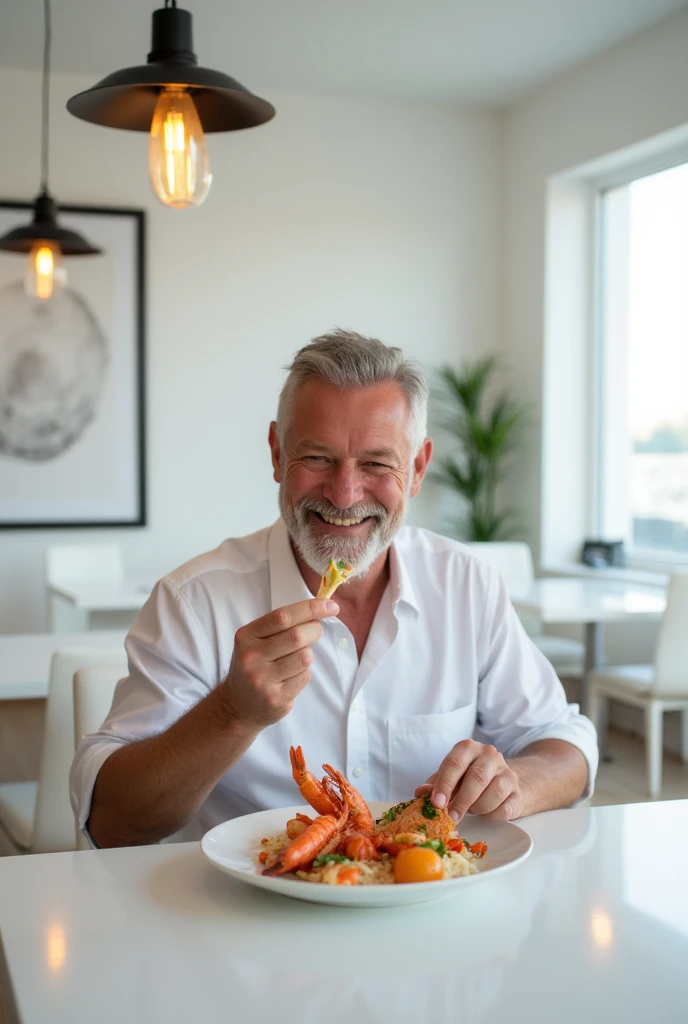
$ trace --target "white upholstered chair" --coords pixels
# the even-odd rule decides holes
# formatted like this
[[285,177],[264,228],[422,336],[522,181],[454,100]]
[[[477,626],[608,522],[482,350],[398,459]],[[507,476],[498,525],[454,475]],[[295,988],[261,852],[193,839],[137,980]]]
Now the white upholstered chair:
[[646,755],[649,794],[653,798],[660,796],[663,753],[663,712],[678,709],[682,714],[682,760],[688,764],[688,573],[671,575],[668,589],[666,609],[661,622],[655,647],[653,664],[610,666],[593,671],[589,676],[590,696],[590,716],[597,727],[601,744],[606,727],[606,711],[608,699],[613,699],[640,708],[644,711]]
[[[44,553],[44,569],[46,592],[48,625],[50,632],[72,632],[76,629],[89,628],[90,623],[89,616],[65,605],[63,599],[51,589],[63,585],[67,587],[88,582],[99,583],[120,584],[124,577],[122,553],[117,543],[94,545],[90,544],[48,545]],[[84,619],[77,626],[77,618]]]
[[[81,737],[87,734],[97,732],[110,711],[115,688],[121,675],[114,666],[94,665],[76,671],[73,681],[74,747],[78,746]],[[89,843],[77,827],[76,832],[76,849],[89,849]]]
[[[527,591],[535,579],[532,555],[529,545],[522,542],[475,542],[468,546],[484,561],[492,565],[499,570],[510,596],[519,595]],[[582,677],[584,669],[584,646],[582,642],[570,638],[542,633],[542,627],[538,620],[531,616],[522,616],[522,622],[533,641],[552,664],[560,677]]]
[[120,547],[116,544],[91,545],[86,543],[74,545],[49,545],[45,550],[45,579],[48,584],[63,582],[82,582],[92,580],[117,582],[123,579],[123,561]]
[[73,676],[78,669],[88,665],[109,665],[118,678],[126,673],[127,666],[125,652],[123,648],[83,648],[58,651],[52,656],[43,741],[38,780],[0,784],[0,853],[15,854],[65,851],[75,849],[74,819],[70,804],[68,777],[74,749]]

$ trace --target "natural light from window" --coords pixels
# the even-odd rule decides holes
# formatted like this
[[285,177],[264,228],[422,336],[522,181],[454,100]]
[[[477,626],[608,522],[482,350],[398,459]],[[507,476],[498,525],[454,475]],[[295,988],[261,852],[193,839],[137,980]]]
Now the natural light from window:
[[600,525],[604,536],[622,536],[629,550],[638,554],[688,557],[688,165],[683,165],[632,181],[603,193],[602,214],[601,420],[603,440],[600,473]]

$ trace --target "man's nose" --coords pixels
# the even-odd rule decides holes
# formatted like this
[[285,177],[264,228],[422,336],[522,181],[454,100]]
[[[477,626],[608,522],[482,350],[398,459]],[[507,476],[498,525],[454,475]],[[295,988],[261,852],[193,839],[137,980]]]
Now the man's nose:
[[341,465],[333,468],[323,489],[323,496],[339,509],[344,510],[358,502],[364,500],[364,491],[354,467]]

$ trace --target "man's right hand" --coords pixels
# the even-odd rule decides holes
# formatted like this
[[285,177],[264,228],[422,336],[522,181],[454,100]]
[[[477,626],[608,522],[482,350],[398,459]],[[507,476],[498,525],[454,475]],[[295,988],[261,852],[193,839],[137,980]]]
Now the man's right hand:
[[310,680],[310,668],[313,658],[311,647],[323,634],[319,619],[338,614],[340,608],[334,601],[311,599],[277,609],[240,628],[235,635],[235,646],[228,675],[223,683],[223,704],[232,719],[242,724],[262,729],[276,722],[289,713],[297,696]]

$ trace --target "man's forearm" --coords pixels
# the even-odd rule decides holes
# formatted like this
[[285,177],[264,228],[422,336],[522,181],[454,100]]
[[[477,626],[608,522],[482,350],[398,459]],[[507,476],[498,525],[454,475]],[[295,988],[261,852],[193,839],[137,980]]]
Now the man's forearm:
[[233,720],[224,707],[222,688],[218,687],[164,732],[154,737],[130,744],[114,752],[102,766],[95,784],[88,827],[94,842],[101,847],[136,845],[156,842],[179,830],[199,808],[218,781],[251,745],[259,730],[244,726]]
[[579,749],[572,744],[561,740],[552,739],[538,741],[524,749],[521,754],[514,758],[507,759],[507,763],[517,774],[524,801],[523,816],[546,810],[567,807],[580,798],[586,786],[588,777],[588,767],[586,759]]

